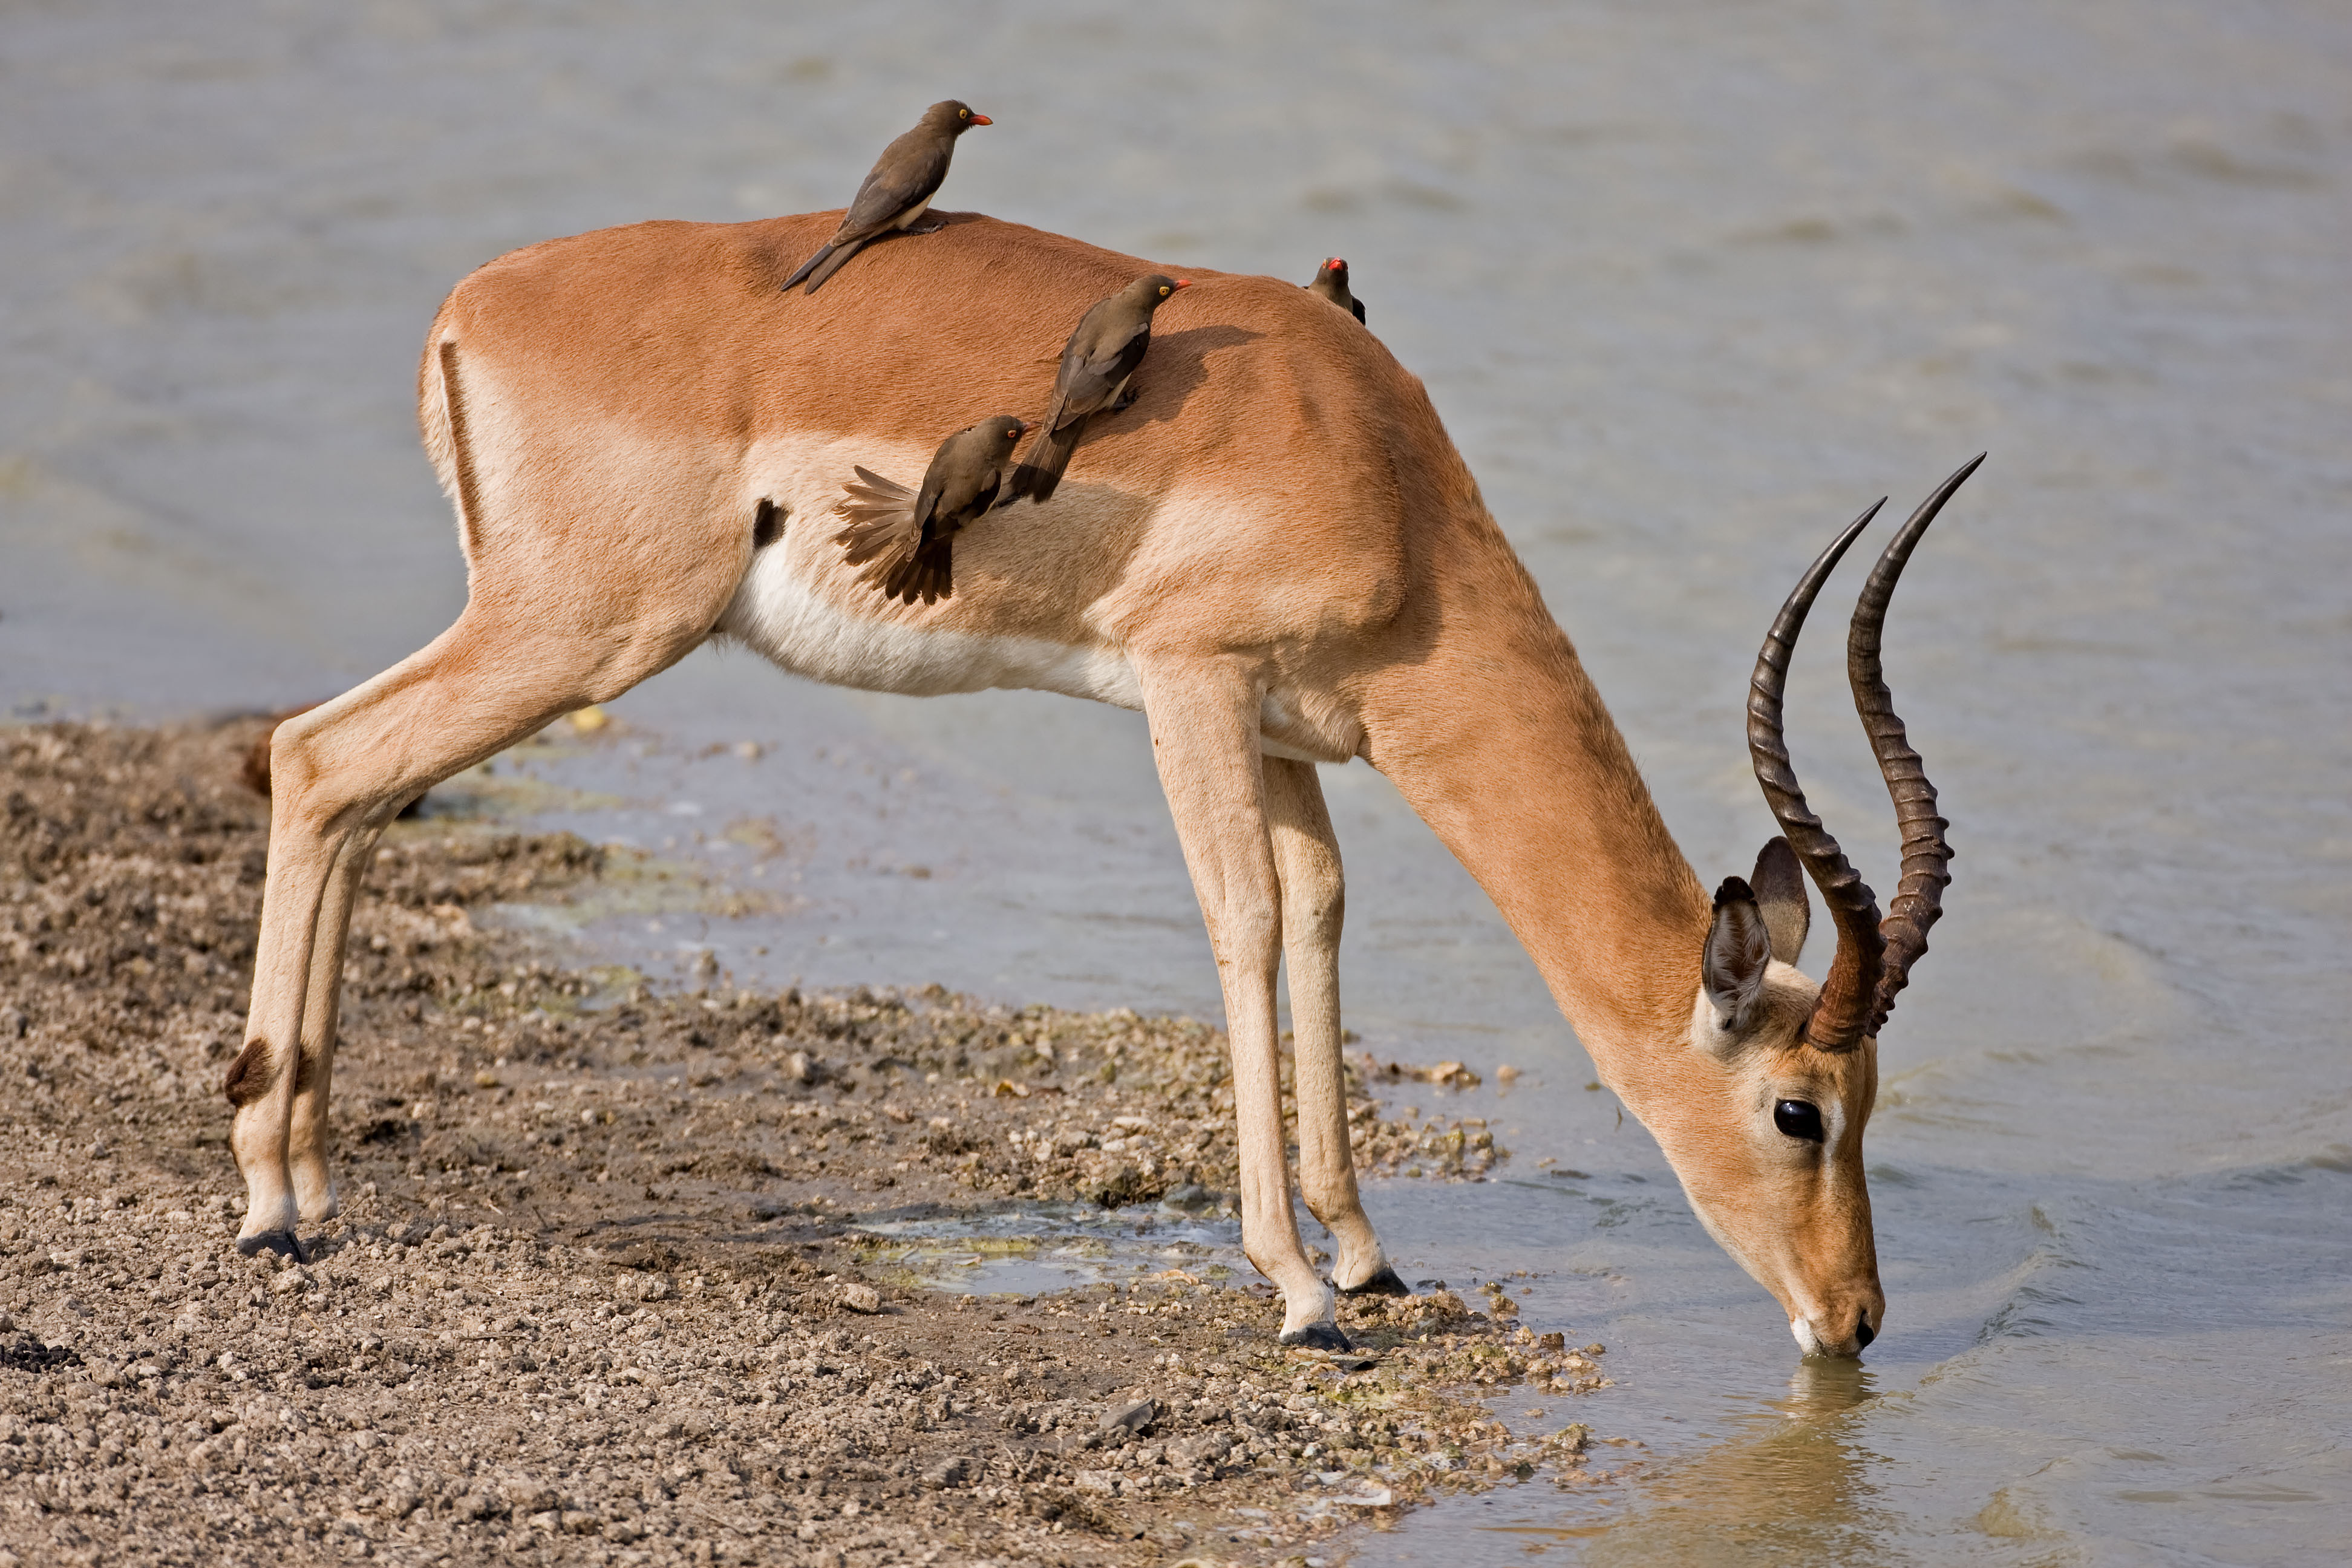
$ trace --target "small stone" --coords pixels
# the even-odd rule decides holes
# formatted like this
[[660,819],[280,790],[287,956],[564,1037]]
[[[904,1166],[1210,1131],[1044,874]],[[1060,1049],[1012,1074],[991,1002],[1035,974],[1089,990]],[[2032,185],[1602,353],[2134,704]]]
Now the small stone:
[[538,1482],[523,1479],[509,1479],[501,1486],[501,1493],[514,1513],[528,1517],[545,1513],[552,1525],[553,1514],[548,1511],[555,1509],[558,1500],[552,1489]]
[[0,1007],[0,1038],[10,1039],[21,1037],[28,1032],[30,1020],[23,1010],[13,1005]]
[[967,1456],[952,1456],[934,1463],[923,1472],[922,1479],[928,1486],[943,1489],[961,1485],[971,1479],[974,1468],[973,1461]]
[[1146,1398],[1116,1410],[1106,1416],[1099,1429],[1101,1436],[1108,1440],[1121,1431],[1132,1435],[1139,1435],[1148,1428],[1160,1414],[1155,1400]]
[[1074,1484],[1078,1491],[1111,1497],[1118,1496],[1123,1479],[1118,1471],[1105,1469],[1077,1471]]
[[1213,1431],[1171,1443],[1166,1451],[1169,1464],[1180,1468],[1194,1468],[1223,1462],[1233,1451],[1234,1440],[1228,1433]]
[[855,1282],[841,1284],[836,1292],[836,1300],[843,1308],[850,1311],[867,1315],[879,1314],[883,1309],[878,1293],[870,1286]]

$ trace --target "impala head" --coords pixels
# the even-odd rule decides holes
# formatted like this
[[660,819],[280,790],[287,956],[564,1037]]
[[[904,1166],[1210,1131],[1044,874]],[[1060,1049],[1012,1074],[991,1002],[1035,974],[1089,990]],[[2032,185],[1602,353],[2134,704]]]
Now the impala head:
[[924,123],[933,129],[945,131],[959,134],[971,127],[992,125],[992,121],[988,116],[978,113],[960,100],[943,100],[931,106],[925,113]]
[[[1887,917],[1804,800],[1781,736],[1781,697],[1790,655],[1822,583],[1879,509],[1875,505],[1842,532],[1800,580],[1767,637],[1750,683],[1749,741],[1755,773],[1784,835],[1767,844],[1749,879],[1727,878],[1716,894],[1691,1019],[1685,1101],[1654,1123],[1698,1215],[1723,1247],[1780,1300],[1806,1354],[1857,1355],[1880,1331],[1884,1311],[1863,1158],[1863,1132],[1875,1098],[1877,1036],[1937,916],[1950,854],[1932,789],[1893,709],[1879,661],[1881,628],[1893,589],[1918,538],[1982,457],[1954,475],[1916,511],[1882,553],[1860,595],[1849,630],[1849,676],[1861,718],[1893,798],[1903,837],[1903,879]],[[1807,873],[1821,890],[1838,934],[1826,980],[1819,985],[1795,968],[1809,931]]]

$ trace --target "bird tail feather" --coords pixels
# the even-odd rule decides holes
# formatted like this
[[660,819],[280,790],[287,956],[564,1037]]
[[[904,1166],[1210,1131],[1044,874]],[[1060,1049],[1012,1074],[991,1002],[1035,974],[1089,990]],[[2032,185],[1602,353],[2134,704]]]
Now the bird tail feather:
[[1013,484],[1013,492],[1041,503],[1052,496],[1075,452],[1085,421],[1075,420],[1062,429],[1043,428],[1029,455],[1015,470]]
[[803,263],[781,286],[782,291],[788,291],[804,279],[834,253],[835,247],[829,242],[823,246]]
[[814,294],[820,286],[861,249],[866,242],[866,238],[857,238],[826,247],[832,253],[816,263],[804,289],[806,294]]
[[914,513],[917,491],[855,465],[856,479],[845,483],[844,497],[835,510],[846,524],[834,538],[844,548],[846,563],[862,568],[859,579],[878,590],[887,598],[930,604],[951,594],[951,566],[948,542],[941,539],[926,550]]

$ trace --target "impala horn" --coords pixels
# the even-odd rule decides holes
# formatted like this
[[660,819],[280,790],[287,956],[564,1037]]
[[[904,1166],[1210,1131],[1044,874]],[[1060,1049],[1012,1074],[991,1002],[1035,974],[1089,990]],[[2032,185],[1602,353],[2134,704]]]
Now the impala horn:
[[1784,604],[1764,642],[1750,682],[1748,738],[1755,775],[1781,829],[1824,898],[1838,932],[1834,959],[1802,1037],[1822,1051],[1849,1051],[1880,1030],[1938,917],[1951,853],[1933,788],[1893,706],[1880,664],[1881,633],[1893,590],[1919,537],[1956,490],[1985,459],[1982,453],[1957,471],[1914,513],[1881,554],[1860,594],[1850,627],[1847,665],[1856,707],[1893,801],[1903,837],[1902,878],[1890,916],[1881,920],[1875,897],[1807,805],[1782,737],[1782,697],[1790,658],[1808,613],[1831,571],[1884,504],[1883,499],[1846,527],[1809,568]]

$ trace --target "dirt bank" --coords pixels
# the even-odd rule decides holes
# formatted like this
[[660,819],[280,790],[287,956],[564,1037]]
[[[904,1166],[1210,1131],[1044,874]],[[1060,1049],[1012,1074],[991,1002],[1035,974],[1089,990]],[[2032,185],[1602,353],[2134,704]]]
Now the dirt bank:
[[[1226,1209],[1235,1179],[1221,1037],[1194,1021],[1007,1009],[942,993],[655,994],[632,975],[578,972],[487,914],[497,902],[573,898],[610,868],[593,846],[429,818],[392,830],[355,920],[335,1098],[342,1218],[307,1231],[309,1263],[238,1259],[229,1245],[240,1207],[217,1081],[238,1046],[265,855],[267,807],[237,786],[238,731],[108,731],[57,726],[0,734],[0,1566],[85,1561],[1032,1562],[1258,1561],[1395,1514],[1437,1488],[1588,1483],[1622,1467],[1581,1429],[1515,1439],[1475,1398],[1526,1380],[1559,1391],[1602,1386],[1597,1355],[1521,1330],[1498,1293],[1474,1308],[1451,1290],[1341,1309],[1360,1356],[1281,1352],[1276,1303],[1263,1284],[1207,1268],[1038,1298],[954,1295],[885,1265],[871,1226],[1045,1199],[1121,1208],[1142,1223]],[[1480,1125],[1388,1119],[1360,1089],[1350,1114],[1364,1164],[1474,1177],[1501,1155]]]

